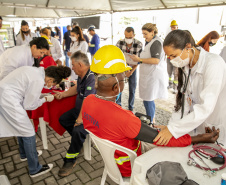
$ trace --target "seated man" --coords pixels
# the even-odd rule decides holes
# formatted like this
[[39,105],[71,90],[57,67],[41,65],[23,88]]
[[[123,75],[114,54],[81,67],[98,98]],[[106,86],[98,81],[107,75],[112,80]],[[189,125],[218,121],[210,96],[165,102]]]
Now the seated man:
[[[116,97],[123,91],[125,76],[123,72],[131,69],[126,64],[124,56],[120,49],[115,46],[108,45],[100,48],[94,56],[93,62],[90,68],[93,72],[97,73],[96,78],[96,95],[91,95],[86,98],[83,103],[82,113],[84,128],[87,129],[97,136],[101,138],[109,140],[115,143],[135,151],[139,157],[141,154],[141,141],[153,143],[154,138],[158,135],[158,131],[141,122],[131,111],[123,109],[123,108],[116,104]],[[172,138],[166,146],[184,147],[190,145],[191,143],[208,142],[215,142],[219,135],[217,129],[213,132],[192,137],[187,134],[178,139]],[[115,154],[115,159],[121,172],[122,176],[127,177],[131,176],[131,167],[129,157],[122,152],[116,151]]]
[[76,158],[80,151],[82,147],[86,137],[87,132],[83,129],[81,109],[84,99],[89,95],[95,93],[95,79],[94,75],[90,70],[90,65],[88,60],[87,55],[77,50],[71,57],[72,63],[72,68],[78,76],[77,85],[71,87],[68,91],[60,92],[55,92],[56,99],[60,99],[71,96],[78,94],[77,95],[75,107],[62,115],[59,120],[60,124],[65,128],[72,137],[70,146],[64,159],[64,165],[60,170],[58,176],[68,176],[76,164]]

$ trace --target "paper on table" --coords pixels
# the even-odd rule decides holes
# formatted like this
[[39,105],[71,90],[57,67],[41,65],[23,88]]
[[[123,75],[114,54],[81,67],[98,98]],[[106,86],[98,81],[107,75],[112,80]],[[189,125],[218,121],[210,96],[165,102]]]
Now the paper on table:
[[139,63],[135,62],[128,56],[132,55],[128,53],[124,53],[126,60],[127,64],[131,65],[131,66],[136,65]]

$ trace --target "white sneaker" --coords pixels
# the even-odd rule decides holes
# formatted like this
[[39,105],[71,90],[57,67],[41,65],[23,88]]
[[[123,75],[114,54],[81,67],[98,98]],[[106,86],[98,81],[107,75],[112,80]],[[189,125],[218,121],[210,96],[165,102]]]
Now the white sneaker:
[[46,173],[47,173],[52,170],[53,166],[53,164],[46,164],[44,165],[43,165],[41,169],[36,173],[34,174],[30,174],[30,177],[35,178],[33,177],[37,177]]
[[[42,155],[42,150],[37,150],[38,157]],[[28,159],[26,158],[20,158],[20,161],[26,161]]]

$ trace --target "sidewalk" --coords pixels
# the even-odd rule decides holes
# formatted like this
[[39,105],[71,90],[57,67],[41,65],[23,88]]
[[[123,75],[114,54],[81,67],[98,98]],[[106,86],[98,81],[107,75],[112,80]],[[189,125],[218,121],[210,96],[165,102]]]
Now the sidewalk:
[[[48,145],[49,149],[44,151],[43,148],[41,139],[40,130],[37,133],[37,149],[42,149],[44,153],[39,158],[40,164],[48,163],[52,163],[54,167],[51,172],[39,177],[34,178],[30,178],[28,174],[27,162],[21,162],[19,156],[18,145],[15,137],[5,138],[0,138],[0,175],[7,175],[12,185],[28,185],[32,184],[39,185],[94,185],[99,185],[100,183],[104,165],[103,161],[99,153],[96,148],[92,147],[92,161],[87,161],[83,158],[83,154],[78,155],[77,164],[75,168],[73,173],[67,177],[61,179],[58,175],[58,170],[62,167],[63,163],[63,158],[65,157],[66,151],[69,146],[70,138],[69,134],[65,132],[63,136],[59,136],[51,127],[47,126]],[[169,96],[168,100],[157,100],[156,103],[157,110],[156,111],[156,122],[160,124],[167,124],[172,112],[175,100],[175,95],[169,92]],[[134,112],[146,113],[142,102],[139,98],[138,93],[136,93],[135,106]],[[123,92],[122,103],[124,108],[127,108],[128,93],[127,86]],[[106,184],[111,185],[116,185],[108,177]]]

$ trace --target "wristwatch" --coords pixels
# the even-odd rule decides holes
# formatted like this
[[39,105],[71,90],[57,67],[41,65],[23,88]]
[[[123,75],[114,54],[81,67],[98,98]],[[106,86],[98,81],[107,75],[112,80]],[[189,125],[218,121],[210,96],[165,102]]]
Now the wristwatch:
[[143,62],[141,58],[139,62],[138,63],[138,64],[142,64]]

